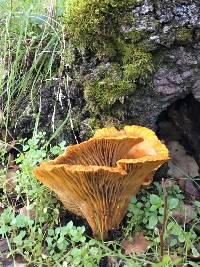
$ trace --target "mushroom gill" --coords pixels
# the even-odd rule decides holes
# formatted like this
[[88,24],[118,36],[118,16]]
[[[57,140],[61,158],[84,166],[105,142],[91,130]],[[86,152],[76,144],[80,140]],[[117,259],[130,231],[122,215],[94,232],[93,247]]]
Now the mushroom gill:
[[126,126],[123,130],[119,131],[114,128],[104,128],[99,130],[95,133],[94,137],[89,140],[73,146],[69,146],[62,155],[51,161],[43,163],[33,171],[38,180],[55,192],[63,203],[65,208],[86,219],[92,228],[94,236],[99,239],[107,239],[108,231],[118,227],[126,212],[127,208],[132,196],[136,194],[142,185],[149,184],[152,180],[154,172],[165,162],[169,159],[168,151],[166,147],[159,141],[154,132],[146,128],[138,126]]

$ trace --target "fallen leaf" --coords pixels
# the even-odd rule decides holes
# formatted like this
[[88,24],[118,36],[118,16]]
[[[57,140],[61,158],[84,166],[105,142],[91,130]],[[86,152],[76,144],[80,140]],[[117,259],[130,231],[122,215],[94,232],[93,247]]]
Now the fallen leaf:
[[[28,266],[24,263],[26,263],[25,260],[21,254],[15,254],[15,260],[16,266],[25,266],[23,265]],[[28,265],[29,267],[31,266],[29,265]]]
[[178,223],[183,225],[188,223],[193,220],[197,217],[197,213],[196,212],[195,207],[183,203],[183,204],[180,205],[179,208],[175,209],[172,213],[173,218],[178,222]]
[[137,233],[131,240],[124,240],[122,244],[123,250],[124,248],[124,253],[125,255],[134,254],[140,255],[144,253],[148,250],[150,243],[150,242],[146,240],[142,232],[141,233]]
[[2,260],[0,263],[4,264],[3,265],[3,267],[11,267],[15,266],[12,260],[10,259],[5,259],[7,258],[3,259],[2,257],[1,261]]
[[16,142],[10,133],[11,132],[4,130],[6,129],[1,129],[0,134],[0,149],[4,149],[7,153],[8,152],[15,146]]
[[114,267],[119,266],[119,261],[117,257],[109,256],[107,258],[107,265],[105,266],[110,267]]
[[164,185],[166,189],[170,189],[174,187],[177,183],[175,180],[167,179],[164,181]]
[[171,159],[168,163],[169,168],[168,173],[171,177],[180,178],[183,176],[183,173],[191,177],[194,177],[199,175],[199,167],[197,163],[194,158],[187,154],[185,148],[177,141],[170,141],[167,146],[170,152],[170,155]]
[[15,260],[15,262],[9,259],[10,260],[4,260],[3,263],[3,267],[15,267],[13,266],[18,267],[27,267],[27,264],[21,263],[17,263]]
[[198,186],[198,185],[195,184],[192,180],[188,179],[179,179],[179,185],[182,191],[186,193],[186,195],[194,200],[196,199],[200,199],[200,190]]
[[12,168],[8,169],[8,170],[6,174],[6,185],[9,190],[12,191],[15,189],[15,183],[13,178],[17,170],[17,168]]
[[[3,266],[4,267],[25,267],[28,265],[24,263],[26,262],[25,261],[21,254],[15,254],[15,262],[13,262],[13,258],[9,257],[8,256],[9,248],[8,243],[6,238],[2,239],[0,239],[0,267],[2,262]],[[29,265],[27,266],[31,266],[33,265]]]
[[8,242],[7,244],[7,240],[5,237],[4,239],[0,239],[0,253],[4,253],[9,251]]
[[10,130],[2,129],[1,130],[0,135],[0,139],[7,142],[11,142],[15,141],[10,132],[8,131]]
[[184,192],[185,188],[186,179],[184,178],[180,178],[178,181],[179,186],[182,191]]

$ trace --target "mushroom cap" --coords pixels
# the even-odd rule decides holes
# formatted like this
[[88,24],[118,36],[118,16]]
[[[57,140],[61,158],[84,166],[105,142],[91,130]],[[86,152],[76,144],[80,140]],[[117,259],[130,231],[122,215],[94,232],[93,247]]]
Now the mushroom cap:
[[111,137],[92,138],[87,141],[72,146],[68,146],[64,153],[51,162],[51,164],[64,164],[73,165],[94,166],[116,166],[118,160],[124,158],[127,154],[131,147],[143,141],[143,138],[141,137],[116,136],[116,137],[111,136]]
[[146,128],[138,126],[126,126],[123,130],[119,131],[114,128],[104,128],[99,130],[95,133],[94,137],[89,140],[73,146],[69,146],[62,155],[51,161],[42,163],[39,167],[34,170],[34,173],[38,179],[56,193],[67,209],[82,217],[86,218],[93,230],[94,236],[98,238],[106,238],[109,230],[117,227],[125,214],[129,203],[132,196],[136,194],[142,184],[147,184],[151,182],[154,172],[165,162],[169,159],[168,149],[159,141],[154,132]]

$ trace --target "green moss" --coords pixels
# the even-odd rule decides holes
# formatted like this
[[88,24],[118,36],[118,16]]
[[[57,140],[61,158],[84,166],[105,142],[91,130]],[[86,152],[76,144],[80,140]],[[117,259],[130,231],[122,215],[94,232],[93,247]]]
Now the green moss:
[[70,41],[79,51],[92,50],[96,57],[101,60],[108,59],[114,63],[108,65],[102,64],[98,69],[93,78],[84,82],[84,96],[90,111],[99,115],[103,111],[108,113],[112,113],[113,107],[120,106],[115,103],[122,103],[127,95],[134,92],[137,86],[138,81],[146,78],[151,74],[153,69],[152,62],[152,56],[140,47],[140,43],[146,38],[146,32],[134,29],[126,33],[120,31],[122,27],[129,28],[134,24],[133,17],[131,11],[135,4],[140,2],[140,0],[129,0],[125,1],[117,0],[68,0],[66,3],[65,20],[67,33]]
[[123,65],[124,71],[124,78],[130,81],[135,82],[139,79],[144,79],[148,77],[152,72],[153,71],[152,56],[151,54],[135,48],[133,45],[127,45],[124,50],[123,60],[124,66]]
[[183,28],[179,28],[176,33],[176,40],[179,42],[183,42],[187,41],[192,38],[192,30],[185,27],[181,27]]
[[91,131],[92,131],[98,128],[99,123],[97,119],[98,118],[92,117],[88,119],[88,124],[91,129]]
[[123,102],[124,98],[127,93],[132,91],[135,89],[134,84],[133,84],[128,80],[123,78],[123,71],[120,65],[118,64],[112,64],[108,69],[104,68],[99,70],[99,72],[94,79],[91,80],[86,82],[84,87],[85,99],[91,104],[90,106],[94,107],[94,109],[99,111],[108,107],[113,104],[118,100],[122,102]]
[[144,32],[142,31],[136,30],[134,29],[129,32],[125,34],[124,33],[125,38],[130,39],[133,43],[137,43],[144,38]]
[[117,118],[104,113],[100,116],[102,117],[97,118],[96,115],[94,118],[91,114],[91,116],[88,120],[88,125],[90,130],[91,136],[93,136],[95,132],[98,128],[109,127],[107,128],[114,127],[115,127],[122,130],[125,125],[118,119]]
[[136,0],[129,0],[125,1],[117,0],[66,0],[65,19],[66,29],[69,37],[72,41],[79,49],[83,49],[87,47],[93,50],[97,50],[106,42],[115,42],[115,39],[118,35],[119,27],[118,23],[124,11],[140,1]]
[[122,58],[122,64],[114,64],[110,65],[107,69],[104,67],[100,68],[98,73],[94,79],[86,82],[84,87],[85,97],[86,101],[95,109],[93,110],[99,111],[108,108],[114,104],[117,100],[123,103],[125,97],[130,93],[134,92],[136,85],[137,81],[142,79],[147,78],[152,71],[153,67],[151,54],[138,50],[134,49],[134,46],[128,45],[130,46],[126,46]]

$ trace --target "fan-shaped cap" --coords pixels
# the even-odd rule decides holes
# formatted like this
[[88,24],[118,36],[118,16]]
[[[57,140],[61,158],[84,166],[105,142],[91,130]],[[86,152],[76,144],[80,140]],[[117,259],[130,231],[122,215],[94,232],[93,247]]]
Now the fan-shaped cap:
[[[142,184],[149,183],[155,170],[169,158],[167,149],[158,139],[152,131],[143,127],[133,126],[129,126],[120,131],[114,128],[104,128],[97,131],[94,137],[85,142],[72,146],[68,147],[63,154],[54,160],[43,163],[39,167],[34,170],[36,177],[44,184],[56,193],[67,209],[82,217],[86,218],[91,227],[96,238],[103,239],[107,237],[108,231],[118,226],[126,212],[129,203],[132,196],[136,194]],[[147,151],[145,153],[145,147],[147,147]]]

